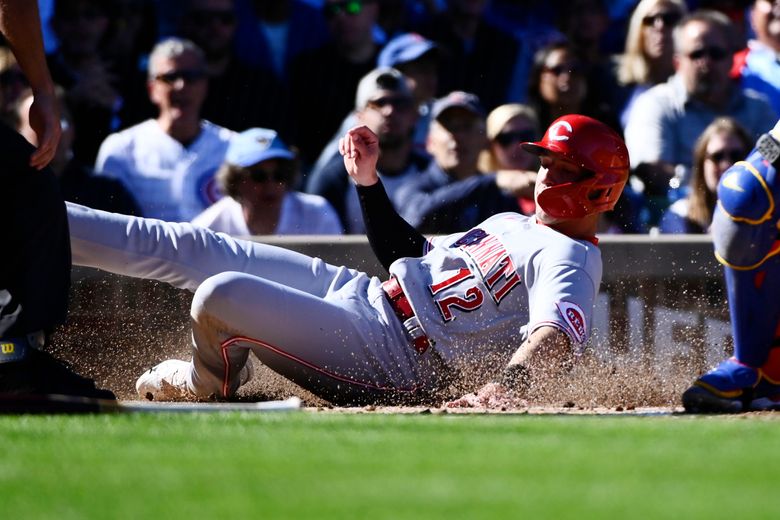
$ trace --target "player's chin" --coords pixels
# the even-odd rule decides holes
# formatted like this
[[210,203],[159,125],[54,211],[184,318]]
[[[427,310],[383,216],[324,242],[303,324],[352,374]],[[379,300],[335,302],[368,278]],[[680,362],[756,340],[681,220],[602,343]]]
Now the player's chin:
[[567,219],[556,218],[550,215],[540,208],[537,203],[536,216],[537,220],[542,223],[546,225],[550,225],[559,223]]

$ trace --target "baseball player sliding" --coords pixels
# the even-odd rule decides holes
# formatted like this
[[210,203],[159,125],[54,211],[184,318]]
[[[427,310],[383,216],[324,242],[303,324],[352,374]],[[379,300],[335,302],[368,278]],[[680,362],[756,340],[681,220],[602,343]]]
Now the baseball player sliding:
[[537,215],[532,218],[512,213],[498,214],[466,232],[426,239],[399,217],[388,198],[375,170],[379,151],[377,137],[366,127],[353,128],[339,143],[348,174],[356,184],[372,249],[390,274],[385,280],[280,248],[234,238],[194,226],[106,213],[71,204],[68,208],[74,262],[125,275],[157,279],[195,292],[192,304],[193,360],[166,360],[140,376],[136,385],[140,398],[159,400],[230,398],[253,372],[246,367],[250,353],[270,368],[308,390],[336,404],[403,403],[436,399],[458,369],[471,366],[493,371],[499,378],[465,399],[466,404],[490,394],[521,391],[530,379],[565,369],[589,336],[594,303],[603,269],[595,235],[599,213],[613,208],[627,180],[629,164],[628,152],[620,137],[605,125],[585,116],[569,115],[554,121],[540,142],[523,144],[542,160],[536,187]]
[[744,161],[739,161],[723,174],[718,184],[718,204],[713,218],[712,233],[716,257],[724,267],[734,345],[734,355],[698,379],[681,397],[686,411],[697,413],[724,413],[768,409],[780,409],[780,237],[778,233],[780,226],[780,180],[777,175],[780,164],[780,121],[773,129],[759,138],[756,146]]

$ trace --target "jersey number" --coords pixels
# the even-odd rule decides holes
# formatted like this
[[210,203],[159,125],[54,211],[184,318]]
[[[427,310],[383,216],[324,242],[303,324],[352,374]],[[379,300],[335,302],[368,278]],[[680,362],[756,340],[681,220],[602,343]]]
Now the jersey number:
[[[444,280],[430,285],[429,289],[434,297],[434,301],[444,321],[448,322],[456,318],[452,309],[458,309],[465,312],[469,312],[479,309],[484,302],[485,298],[483,291],[477,286],[468,287],[462,296],[454,295],[436,299],[436,295],[445,289],[452,287],[466,280],[474,278],[474,274],[467,268],[461,268],[455,274]],[[497,305],[520,281],[520,277],[515,270],[511,259],[507,256],[497,262],[498,267],[485,281],[492,298]]]

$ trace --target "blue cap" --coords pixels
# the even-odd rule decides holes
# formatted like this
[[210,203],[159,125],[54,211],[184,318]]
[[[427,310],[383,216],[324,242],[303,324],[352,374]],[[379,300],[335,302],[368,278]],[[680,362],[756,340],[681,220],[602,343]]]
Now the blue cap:
[[433,42],[416,33],[404,33],[393,38],[385,45],[378,56],[377,63],[377,67],[392,67],[416,60],[428,52],[437,49],[437,45]]
[[291,160],[295,158],[294,154],[285,144],[274,130],[263,128],[251,128],[232,137],[225,158],[226,162],[241,167],[246,168],[270,159],[286,159]]
[[452,91],[444,97],[436,100],[433,104],[431,111],[431,117],[436,120],[444,112],[452,108],[461,108],[468,111],[477,116],[484,118],[486,114],[479,99],[475,94],[462,91]]

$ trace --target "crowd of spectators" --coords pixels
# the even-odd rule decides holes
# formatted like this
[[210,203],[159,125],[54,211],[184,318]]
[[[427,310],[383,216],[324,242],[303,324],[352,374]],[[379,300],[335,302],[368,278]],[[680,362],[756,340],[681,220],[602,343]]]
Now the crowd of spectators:
[[[714,186],[725,167],[745,153],[756,137],[775,125],[780,109],[780,0],[180,0],[40,0],[49,66],[61,91],[63,140],[54,165],[67,199],[107,210],[202,224],[233,234],[364,233],[362,214],[336,148],[338,136],[355,124],[368,125],[380,138],[379,174],[401,216],[424,233],[460,231],[500,210],[531,214],[537,158],[524,152],[519,143],[540,138],[540,129],[566,113],[581,113],[602,120],[624,136],[631,156],[632,179],[616,209],[604,216],[603,233],[707,233],[715,201]],[[31,140],[26,118],[30,97],[24,77],[9,50],[0,45],[0,115]]]

